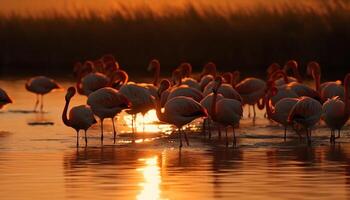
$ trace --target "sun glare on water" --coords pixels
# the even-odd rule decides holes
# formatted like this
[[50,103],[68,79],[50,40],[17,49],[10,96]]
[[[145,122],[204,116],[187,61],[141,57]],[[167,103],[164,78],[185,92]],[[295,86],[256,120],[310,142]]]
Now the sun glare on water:
[[[145,116],[140,115],[139,113],[136,117],[136,132],[152,133],[156,133],[160,132],[165,133],[170,133],[172,129],[172,126],[168,124],[164,124],[160,122],[159,121],[157,117],[156,112],[155,110],[151,110],[145,114]],[[130,115],[124,115],[124,122],[125,120],[127,126],[131,129],[132,127],[132,116]]]
[[136,170],[143,174],[144,180],[143,182],[139,183],[139,186],[143,188],[139,195],[138,193],[137,199],[140,200],[146,200],[144,199],[153,200],[160,199],[161,189],[160,191],[161,177],[160,172],[160,168],[158,165],[158,157],[156,156],[150,158],[144,159],[139,159],[139,161],[144,162],[145,166]]

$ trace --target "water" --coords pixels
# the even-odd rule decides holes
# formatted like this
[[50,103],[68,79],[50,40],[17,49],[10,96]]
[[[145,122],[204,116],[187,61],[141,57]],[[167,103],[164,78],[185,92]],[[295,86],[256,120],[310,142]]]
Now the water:
[[[181,152],[177,151],[178,142],[175,136],[169,135],[172,127],[155,123],[154,112],[146,116],[146,141],[142,140],[143,136],[138,134],[138,144],[130,144],[130,117],[124,114],[117,121],[119,134],[117,144],[113,146],[110,122],[106,123],[106,135],[103,148],[99,142],[99,128],[98,124],[88,132],[89,140],[88,148],[84,148],[84,139],[80,138],[81,148],[75,148],[75,134],[73,129],[64,126],[60,118],[64,100],[64,91],[53,92],[45,97],[45,113],[41,114],[29,112],[34,104],[35,96],[25,91],[23,79],[16,81],[0,81],[1,87],[7,91],[16,102],[0,112],[0,199],[155,199],[321,199],[349,199],[350,171],[350,148],[349,127],[345,128],[342,138],[334,145],[329,145],[329,132],[323,124],[316,130],[312,147],[308,147],[304,142],[299,142],[297,137],[291,133],[287,141],[283,142],[283,129],[263,119],[263,113],[259,112],[257,121],[253,124],[252,120],[245,117],[242,121],[241,127],[235,131],[239,134],[238,149],[225,148],[224,143],[215,136],[212,142],[197,133],[190,133],[191,147],[185,146]],[[71,105],[77,105],[85,102],[85,97],[75,95]],[[201,125],[197,122],[190,128],[196,130]],[[65,88],[74,83],[62,82]],[[139,122],[137,131],[142,132],[142,126]]]

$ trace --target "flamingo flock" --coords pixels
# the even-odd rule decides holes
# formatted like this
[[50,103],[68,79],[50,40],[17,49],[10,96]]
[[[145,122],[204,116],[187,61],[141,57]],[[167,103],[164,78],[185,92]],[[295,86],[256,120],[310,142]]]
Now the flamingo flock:
[[[117,135],[115,121],[123,110],[132,116],[133,143],[135,139],[136,116],[139,112],[143,116],[149,111],[154,109],[160,122],[172,125],[177,129],[179,140],[179,149],[183,146],[183,135],[187,145],[189,145],[187,133],[183,128],[197,119],[203,119],[203,132],[211,138],[213,125],[217,130],[221,138],[221,128],[225,128],[225,135],[226,147],[230,145],[228,133],[229,127],[232,128],[232,146],[236,148],[237,138],[236,131],[239,127],[240,121],[243,117],[243,107],[248,105],[249,111],[246,116],[255,120],[256,116],[256,107],[261,110],[265,109],[265,118],[284,127],[284,141],[287,137],[287,129],[291,128],[301,139],[304,135],[310,146],[312,141],[312,131],[322,121],[330,128],[330,143],[335,142],[350,116],[350,73],[345,76],[344,81],[334,81],[321,83],[321,66],[314,60],[307,65],[307,75],[313,78],[315,84],[314,88],[304,84],[297,61],[293,60],[287,61],[283,68],[277,63],[271,64],[267,70],[267,80],[255,77],[250,77],[240,80],[240,71],[219,73],[216,64],[212,62],[205,64],[199,77],[193,76],[191,63],[182,63],[175,68],[170,79],[160,79],[161,64],[157,59],[151,60],[147,67],[148,71],[153,73],[153,79],[151,83],[129,81],[129,74],[120,67],[113,55],[107,54],[96,60],[89,60],[82,62],[77,62],[74,66],[73,72],[76,79],[76,85],[67,89],[62,117],[63,123],[77,132],[77,146],[79,146],[79,131],[84,130],[85,146],[88,142],[87,130],[97,122],[95,116],[99,119],[102,145],[104,138],[104,130],[103,123],[106,118],[111,119],[113,128],[113,140],[115,144]],[[40,112],[43,112],[43,96],[53,90],[62,88],[55,80],[42,76],[30,78],[24,85],[28,91],[37,94],[37,99],[33,110],[36,111],[40,101]],[[86,104],[73,107],[69,111],[69,104],[76,92],[87,97]],[[4,90],[0,89],[0,108],[13,102]],[[253,110],[253,116],[250,112],[251,106]]]

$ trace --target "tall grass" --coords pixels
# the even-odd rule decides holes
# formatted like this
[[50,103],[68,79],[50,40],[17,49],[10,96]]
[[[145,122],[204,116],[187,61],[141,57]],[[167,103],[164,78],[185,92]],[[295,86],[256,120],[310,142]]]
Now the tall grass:
[[121,66],[126,69],[132,74],[138,75],[146,68],[148,61],[152,58],[159,58],[163,68],[163,74],[170,74],[170,70],[178,65],[182,61],[189,61],[194,65],[195,71],[199,71],[202,65],[209,60],[217,63],[220,70],[225,71],[241,70],[244,75],[264,75],[265,68],[272,62],[278,62],[282,64],[289,59],[300,60],[302,71],[309,60],[316,60],[320,62],[327,77],[332,78],[342,78],[345,72],[350,70],[350,4],[343,0],[334,1],[321,1],[317,9],[298,7],[293,4],[285,4],[275,9],[259,6],[249,9],[243,9],[222,13],[218,10],[210,7],[200,10],[190,4],[183,10],[171,10],[165,15],[159,16],[149,7],[145,6],[141,9],[133,12],[127,16],[120,12],[111,13],[108,17],[103,17],[93,12],[82,14],[76,13],[72,16],[54,12],[40,17],[15,15],[0,15],[0,76],[34,74],[63,75],[70,72],[75,61],[97,58],[106,53],[113,53],[117,58]]

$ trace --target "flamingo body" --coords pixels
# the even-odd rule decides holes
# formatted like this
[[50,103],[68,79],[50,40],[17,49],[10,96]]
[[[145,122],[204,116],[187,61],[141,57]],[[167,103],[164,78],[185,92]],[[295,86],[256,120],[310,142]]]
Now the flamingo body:
[[10,97],[8,95],[4,90],[0,88],[0,109],[7,104],[12,103],[12,101]]

